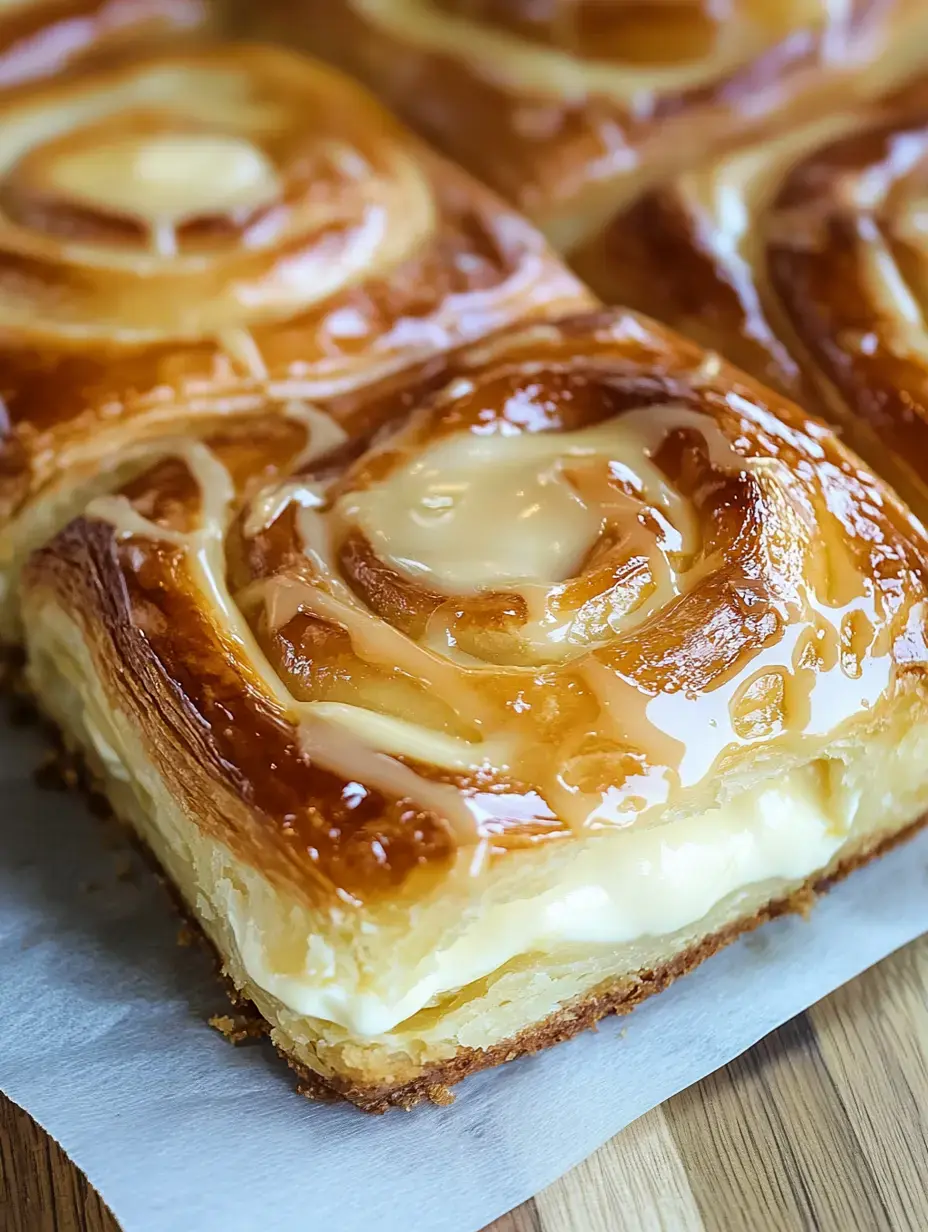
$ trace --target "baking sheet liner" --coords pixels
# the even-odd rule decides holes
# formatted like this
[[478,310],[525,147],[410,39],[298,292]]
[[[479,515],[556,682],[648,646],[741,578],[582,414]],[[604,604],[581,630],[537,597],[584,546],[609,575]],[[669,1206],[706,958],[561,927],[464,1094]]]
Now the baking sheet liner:
[[178,946],[178,921],[163,887],[74,796],[36,788],[32,776],[45,748],[37,730],[0,725],[0,1087],[39,1121],[86,1173],[127,1232],[254,1232],[255,1228],[351,1232],[473,1232],[543,1188],[648,1109],[731,1060],[774,1028],[928,928],[928,832],[849,878],[821,901],[809,922],[795,916],[774,922],[726,950],[630,1015],[540,1055],[476,1076],[458,1088],[455,1104],[370,1117],[347,1105],[316,1105],[294,1093],[294,1077],[266,1042],[233,1048],[206,1020],[229,1010],[205,946]]

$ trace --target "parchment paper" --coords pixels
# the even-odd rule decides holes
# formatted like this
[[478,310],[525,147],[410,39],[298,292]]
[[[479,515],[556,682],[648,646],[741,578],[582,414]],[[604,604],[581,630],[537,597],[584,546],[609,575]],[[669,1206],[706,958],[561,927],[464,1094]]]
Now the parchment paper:
[[473,1232],[545,1186],[643,1112],[732,1059],[781,1023],[928,928],[928,834],[857,874],[823,900],[810,921],[780,920],[724,952],[633,1014],[544,1054],[477,1076],[459,1087],[455,1105],[371,1118],[347,1106],[315,1105],[295,1094],[290,1071],[265,1044],[234,1048],[206,1023],[211,1014],[229,1011],[205,951],[177,945],[178,922],[159,883],[137,863],[127,874],[125,849],[114,850],[103,827],[76,798],[35,788],[31,775],[43,747],[35,730],[0,727],[0,1087],[30,1112],[88,1174],[127,1232],[300,1232]]

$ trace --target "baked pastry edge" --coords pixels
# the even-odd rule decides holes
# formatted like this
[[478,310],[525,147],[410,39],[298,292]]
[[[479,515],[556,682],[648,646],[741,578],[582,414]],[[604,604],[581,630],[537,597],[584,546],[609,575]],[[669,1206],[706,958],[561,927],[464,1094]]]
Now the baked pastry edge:
[[[115,816],[169,891],[177,912],[208,945],[230,1002],[248,1017],[246,1036],[266,1035],[297,1077],[299,1093],[318,1101],[346,1100],[367,1113],[382,1114],[394,1106],[408,1110],[425,1101],[443,1105],[454,1101],[451,1087],[474,1074],[561,1043],[591,1029],[604,1017],[627,1014],[742,936],[787,913],[808,916],[817,899],[856,870],[912,838],[928,825],[927,811],[900,829],[864,833],[855,848],[841,854],[829,868],[815,872],[789,894],[772,898],[760,908],[699,939],[661,965],[607,981],[587,993],[577,996],[543,1019],[488,1048],[460,1047],[453,1056],[428,1066],[410,1080],[362,1083],[318,1072],[294,1055],[293,1049],[300,1046],[260,1011],[261,1002],[268,1000],[246,975],[239,983],[228,973],[221,950],[147,841],[127,819]],[[85,794],[109,799],[103,775],[93,769],[91,755],[67,738],[65,730],[33,699],[38,709],[60,740],[58,757],[72,786],[76,778]]]

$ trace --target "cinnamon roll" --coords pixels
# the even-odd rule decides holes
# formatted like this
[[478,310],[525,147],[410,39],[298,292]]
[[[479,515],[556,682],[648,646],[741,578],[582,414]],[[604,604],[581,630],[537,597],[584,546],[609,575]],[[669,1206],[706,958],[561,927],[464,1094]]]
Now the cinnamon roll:
[[214,0],[1,0],[0,5],[0,90],[77,68],[82,69],[151,50],[154,43],[185,42],[210,30],[216,23]]
[[928,801],[928,540],[919,521],[825,426],[709,353],[641,317],[616,310],[521,326],[463,350],[390,397],[358,400],[326,448],[297,466],[274,418],[252,425],[244,450],[227,436],[186,444],[115,495],[100,498],[28,562],[23,585],[30,684],[42,705],[85,758],[115,808],[149,844],[310,1091],[334,1091],[373,1111],[434,1096],[466,1074],[565,1038],[607,1013],[626,1010],[762,919],[809,903],[811,894],[922,825]]
[[[893,87],[928,62],[928,11],[920,0],[701,0],[298,0],[276,0],[281,32],[291,33],[302,17],[306,45],[354,71],[424,134],[514,201],[547,230],[558,246],[568,251],[595,232],[618,207],[649,184],[758,129],[806,118],[849,96],[864,97]],[[255,11],[258,21],[268,22],[267,4]]]
[[541,236],[488,192],[408,135],[376,102],[332,70],[281,50],[242,44],[171,55],[15,93],[0,104],[0,366],[5,417],[0,420],[0,600],[0,639],[15,636],[13,586],[18,562],[97,491],[124,476],[162,437],[205,431],[230,414],[326,403],[372,382],[392,381],[407,367],[521,319],[590,305],[592,299],[550,254]]
[[849,108],[768,141],[733,151],[671,181],[630,206],[577,259],[578,269],[597,272],[601,290],[667,321],[840,425],[851,445],[898,488],[921,516],[928,514],[928,401],[928,335],[925,324],[928,157],[928,83],[920,82],[868,108]]

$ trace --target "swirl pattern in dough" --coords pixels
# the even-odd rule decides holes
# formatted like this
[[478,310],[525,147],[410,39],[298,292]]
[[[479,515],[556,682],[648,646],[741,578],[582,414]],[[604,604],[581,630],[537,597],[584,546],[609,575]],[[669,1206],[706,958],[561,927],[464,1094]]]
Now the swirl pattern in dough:
[[[216,765],[237,765],[270,824],[256,838],[270,853],[288,825],[304,835],[317,872],[350,893],[377,892],[431,853],[482,844],[490,854],[531,841],[635,823],[713,793],[720,768],[762,748],[768,760],[808,758],[841,724],[893,694],[901,645],[919,642],[924,543],[903,505],[841,449],[831,432],[699,352],[619,314],[532,326],[452,360],[439,387],[423,388],[411,420],[356,456],[361,435],[352,427],[298,477],[266,488],[244,505],[227,463],[205,444],[192,446],[121,496],[98,499],[65,540],[99,556],[109,597],[125,592],[130,606],[105,633],[123,639],[116,658],[129,654],[134,626],[146,628],[146,647],[166,680],[185,680],[185,702],[210,737]],[[313,833],[354,780],[362,782],[367,806],[337,840]],[[375,833],[391,854],[381,865],[341,851]],[[233,648],[226,691],[196,665],[220,660],[220,647]],[[395,813],[409,799],[423,811],[418,831]],[[249,472],[264,473],[263,440],[257,432]],[[183,501],[161,489],[168,480],[186,493]],[[257,770],[271,758],[274,779]]]
[[928,90],[922,82],[865,109],[850,108],[758,146],[735,151],[673,181],[629,208],[578,262],[601,270],[600,287],[717,347],[759,377],[842,425],[851,444],[898,487],[922,516],[928,508],[925,294],[925,189],[928,160]]
[[114,805],[151,846],[304,1079],[375,1109],[413,1102],[470,1071],[554,1041],[658,988],[745,928],[793,904],[917,824],[926,807],[928,539],[907,508],[820,423],[692,344],[628,312],[604,312],[521,326],[461,351],[391,395],[361,398],[326,445],[300,466],[276,416],[205,440],[177,442],[171,455],[113,496],[101,497],[29,562],[24,581],[30,683],[43,705],[82,750]]
[[215,23],[215,5],[209,0],[1,0],[0,5],[0,89],[6,89],[45,77],[113,62],[152,50],[153,44],[184,42],[209,30]]
[[269,47],[230,45],[184,54],[172,54],[18,93],[0,104],[0,356],[6,417],[0,448],[0,561],[23,555],[17,523],[33,512],[41,520],[79,475],[93,477],[143,441],[260,406],[329,401],[519,319],[591,301],[549,253],[538,234],[460,172],[427,151],[360,90],[328,68]]
[[[301,7],[309,45],[345,65],[370,84],[413,125],[518,204],[543,225],[559,247],[569,250],[593,233],[616,208],[661,175],[687,165],[752,130],[814,114],[843,95],[869,96],[900,81],[924,64],[928,17],[918,0],[857,0],[839,5],[827,0],[664,0],[654,4],[630,0],[489,0],[303,0]],[[292,22],[292,6],[281,5],[282,27]]]

